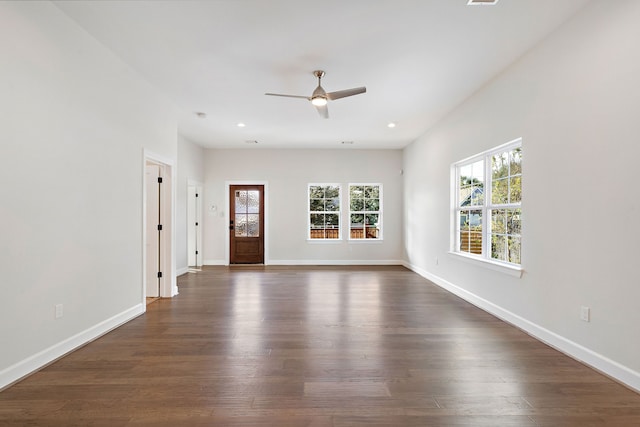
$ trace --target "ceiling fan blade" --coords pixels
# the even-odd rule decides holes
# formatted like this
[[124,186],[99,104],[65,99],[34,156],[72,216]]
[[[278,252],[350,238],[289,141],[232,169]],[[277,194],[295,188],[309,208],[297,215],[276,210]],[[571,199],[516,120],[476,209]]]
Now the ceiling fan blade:
[[334,100],[355,95],[363,93],[367,92],[366,91],[366,87],[357,87],[359,88],[355,88],[338,91],[326,93],[327,98],[330,100]]
[[326,103],[325,105],[319,106],[314,106],[317,110],[320,115],[324,118],[327,119],[329,118],[328,113],[328,109]]
[[293,98],[299,98],[309,100],[311,100],[311,98],[307,96],[290,95],[282,94],[269,93],[265,93],[265,95],[272,96],[288,97]]

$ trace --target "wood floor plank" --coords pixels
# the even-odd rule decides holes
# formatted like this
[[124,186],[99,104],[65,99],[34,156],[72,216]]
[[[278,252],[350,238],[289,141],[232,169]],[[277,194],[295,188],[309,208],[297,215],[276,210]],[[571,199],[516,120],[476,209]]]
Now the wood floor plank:
[[300,267],[272,266],[208,267],[178,278],[180,293],[175,298],[156,300],[143,315],[74,352],[0,393],[0,426],[241,426],[245,427],[466,426],[640,426],[640,395],[537,341],[521,331],[476,308],[404,268],[394,266]]

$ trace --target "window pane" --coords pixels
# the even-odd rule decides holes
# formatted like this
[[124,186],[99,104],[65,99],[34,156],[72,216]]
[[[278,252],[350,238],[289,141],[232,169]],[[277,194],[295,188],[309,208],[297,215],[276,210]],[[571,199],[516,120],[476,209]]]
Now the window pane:
[[350,217],[352,226],[359,227],[363,227],[365,219],[365,218],[364,214],[351,214]]
[[508,203],[508,179],[501,179],[493,181],[492,186],[492,204],[504,204]]
[[365,193],[364,192],[364,186],[351,186],[350,189],[350,197],[353,198],[363,198]]
[[491,241],[491,258],[503,261],[507,260],[506,248],[507,240],[506,236],[502,235],[497,235],[493,234]]
[[509,174],[509,152],[505,152],[492,156],[492,179],[497,179],[507,177]]
[[325,187],[325,197],[328,198],[335,198],[339,197],[339,187],[335,186],[329,186]]
[[259,191],[255,190],[250,190],[252,191],[247,191],[247,212],[250,213],[259,213]]
[[235,224],[234,228],[236,237],[246,237],[247,235],[247,221],[246,214],[236,214],[235,217]]
[[324,207],[324,199],[311,199],[310,202],[310,211],[317,211],[321,212],[325,210]]
[[379,200],[377,199],[366,199],[365,202],[365,210],[368,211],[379,211]]
[[339,215],[335,214],[326,214],[325,217],[325,224],[327,228],[336,228],[339,224]]
[[365,197],[368,198],[375,199],[379,199],[379,186],[366,186],[365,189]]
[[311,214],[310,217],[311,228],[324,228],[324,214]]
[[460,220],[465,222],[461,224],[460,236],[461,251],[477,254],[482,254],[482,210],[471,210],[461,213]]
[[351,205],[350,207],[352,211],[363,211],[364,209],[364,199],[360,198],[352,198],[351,201]]
[[247,217],[247,237],[259,237],[259,215],[257,214],[248,214]]
[[339,201],[338,197],[333,199],[327,199],[325,205],[325,210],[328,211],[338,211],[339,209]]
[[506,217],[506,210],[499,209],[497,210],[492,210],[491,212],[492,220],[491,229],[493,233],[501,234],[505,234],[507,232]]
[[246,213],[247,211],[247,191],[242,191],[240,190],[235,192],[235,212],[240,213]]
[[521,263],[521,237],[509,236],[508,239],[508,261],[512,263],[519,264]]
[[510,175],[516,175],[522,173],[522,167],[521,163],[522,159],[522,150],[520,147],[515,149],[510,152]]
[[516,176],[518,177],[514,177],[510,178],[510,203],[517,203],[521,202],[521,176]]
[[366,217],[366,224],[369,225],[377,225],[379,221],[379,215],[377,214],[367,214]]
[[312,198],[324,198],[324,188],[321,186],[310,186],[309,189],[309,197]]
[[506,232],[510,235],[521,235],[521,209],[510,209],[506,211],[506,220],[507,230]]

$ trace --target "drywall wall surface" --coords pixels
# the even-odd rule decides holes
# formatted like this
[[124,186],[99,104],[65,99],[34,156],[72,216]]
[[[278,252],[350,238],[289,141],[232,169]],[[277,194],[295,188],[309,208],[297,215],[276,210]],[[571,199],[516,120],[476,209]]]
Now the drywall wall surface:
[[[166,100],[125,65],[49,2],[0,2],[0,158],[2,162],[0,169],[0,260],[2,303],[0,314],[0,387],[71,349],[144,311],[142,280],[143,153],[146,148],[168,159],[175,159],[177,126],[172,109]],[[56,305],[60,310],[56,319]]]
[[[538,332],[584,358],[594,358],[589,362],[619,377],[636,388],[640,387],[640,346],[635,325],[640,324],[640,289],[637,271],[639,230],[634,224],[639,212],[635,181],[637,173],[640,93],[636,80],[640,72],[640,53],[635,42],[640,39],[640,1],[593,2],[458,108],[432,130],[404,150],[404,242],[408,264],[430,277],[516,320],[519,325]],[[449,255],[452,217],[450,172],[452,163],[520,137],[523,151],[522,278],[516,278]],[[591,309],[591,322],[584,322],[579,318],[582,305]]]
[[[267,263],[280,264],[399,263],[402,255],[401,235],[402,217],[402,179],[401,172],[402,152],[398,150],[264,150],[258,149],[218,150],[206,150],[205,163],[204,263],[222,263],[226,261],[225,235],[228,231],[226,188],[229,182],[267,182]],[[338,242],[309,241],[307,227],[308,205],[307,192],[309,183],[336,183],[342,186],[342,214],[343,226],[348,219],[348,183],[372,183],[383,184],[383,239],[379,241],[351,242],[346,237]]]

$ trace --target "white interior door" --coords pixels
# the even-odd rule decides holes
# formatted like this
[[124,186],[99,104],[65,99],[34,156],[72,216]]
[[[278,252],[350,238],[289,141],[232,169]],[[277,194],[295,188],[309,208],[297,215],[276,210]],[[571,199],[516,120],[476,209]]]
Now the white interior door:
[[201,245],[200,231],[201,227],[200,218],[200,199],[202,198],[200,194],[200,189],[198,186],[190,185],[187,188],[187,241],[187,261],[190,267],[198,267],[202,265],[202,256],[200,247]]
[[199,267],[202,265],[201,238],[201,198],[201,187],[189,185],[187,197],[188,201],[187,211],[188,233],[187,239],[188,253],[188,266],[193,267]]
[[157,272],[162,271],[160,267],[160,234],[158,230],[158,225],[161,224],[160,219],[160,185],[158,181],[160,174],[160,166],[155,164],[147,164],[146,167],[146,254],[146,297],[160,297],[160,279]]

